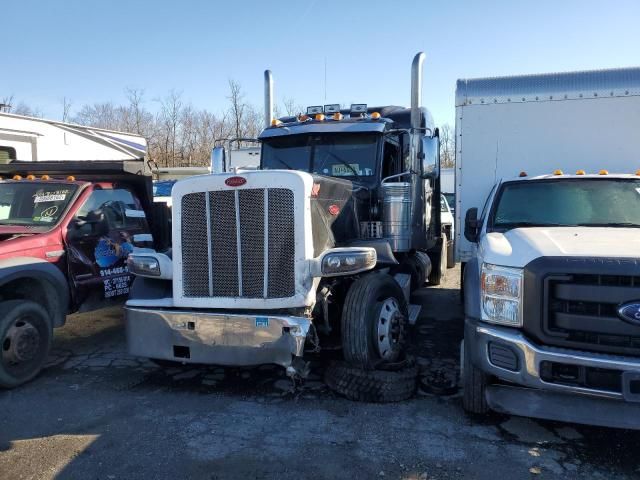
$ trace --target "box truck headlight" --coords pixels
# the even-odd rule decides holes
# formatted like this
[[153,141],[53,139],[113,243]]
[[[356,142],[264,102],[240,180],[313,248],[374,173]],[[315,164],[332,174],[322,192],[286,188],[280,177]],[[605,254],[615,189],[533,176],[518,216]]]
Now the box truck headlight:
[[154,252],[152,253],[137,253],[129,254],[127,261],[129,272],[138,276],[154,278],[167,280],[172,278],[172,267],[171,260],[167,255]]
[[336,248],[328,251],[321,257],[321,276],[334,276],[354,274],[374,268],[377,260],[376,250],[372,248]]
[[481,275],[481,305],[482,309],[481,316],[482,320],[492,323],[515,327],[521,327],[523,323],[522,318],[522,303],[523,269],[504,267],[483,263]]

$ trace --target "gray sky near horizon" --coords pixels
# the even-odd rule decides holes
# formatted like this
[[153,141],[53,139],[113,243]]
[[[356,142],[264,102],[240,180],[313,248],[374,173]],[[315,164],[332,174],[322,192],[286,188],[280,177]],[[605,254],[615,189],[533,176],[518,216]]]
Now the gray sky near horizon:
[[51,1],[41,0],[3,1],[2,54],[5,71],[0,84],[0,98],[8,95],[40,110],[46,118],[62,118],[62,97],[72,100],[72,116],[83,104],[106,101],[125,102],[125,87],[145,89],[146,107],[155,111],[158,99],[173,89],[182,92],[184,101],[217,113],[228,108],[228,79],[239,80],[248,101],[262,108],[263,72],[268,67],[274,74],[276,99],[294,98],[297,104],[354,103],[409,105],[410,65],[415,52],[426,51],[424,101],[438,124],[454,122],[455,80],[465,78],[621,67],[640,65],[640,1],[629,0],[598,2],[592,0],[483,2],[463,0],[457,2],[352,0],[281,1],[275,2],[237,0],[233,2],[142,0],[99,2],[84,0]]

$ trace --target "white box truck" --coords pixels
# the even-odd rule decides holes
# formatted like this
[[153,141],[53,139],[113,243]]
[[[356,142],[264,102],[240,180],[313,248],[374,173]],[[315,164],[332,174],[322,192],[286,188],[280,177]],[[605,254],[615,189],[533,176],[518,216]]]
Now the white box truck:
[[640,68],[464,80],[457,82],[456,105],[457,257],[463,266],[463,293],[465,313],[465,338],[460,352],[465,410],[482,415],[490,409],[518,415],[625,428],[640,428],[640,169]]

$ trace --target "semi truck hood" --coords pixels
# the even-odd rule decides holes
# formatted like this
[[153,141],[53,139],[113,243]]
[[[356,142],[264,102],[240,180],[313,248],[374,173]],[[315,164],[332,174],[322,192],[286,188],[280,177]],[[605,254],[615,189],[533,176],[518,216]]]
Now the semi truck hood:
[[575,256],[636,258],[640,257],[640,228],[599,228],[577,227],[556,227],[554,228],[517,228],[504,233],[494,232],[484,235],[480,244],[480,252],[484,262],[505,266],[522,267],[537,258],[545,256]]

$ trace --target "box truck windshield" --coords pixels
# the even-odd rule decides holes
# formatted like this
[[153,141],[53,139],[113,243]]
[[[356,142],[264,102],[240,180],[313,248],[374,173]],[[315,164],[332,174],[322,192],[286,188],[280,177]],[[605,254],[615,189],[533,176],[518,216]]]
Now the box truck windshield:
[[624,179],[562,179],[509,182],[503,184],[497,194],[497,198],[489,218],[488,231],[505,231],[513,228],[532,227],[573,226],[640,227],[640,180]]

